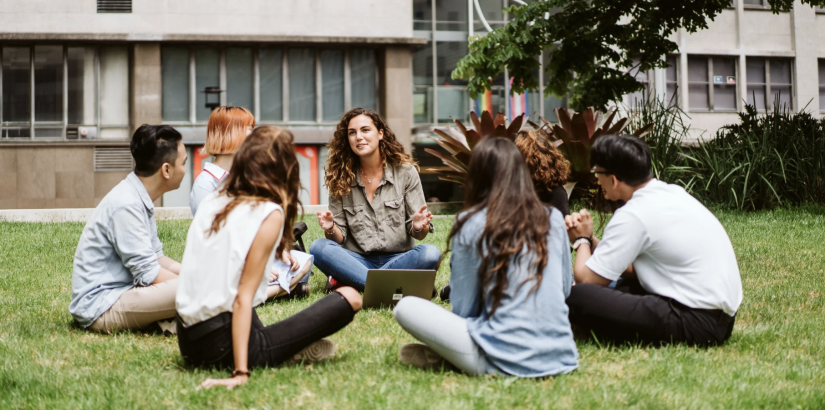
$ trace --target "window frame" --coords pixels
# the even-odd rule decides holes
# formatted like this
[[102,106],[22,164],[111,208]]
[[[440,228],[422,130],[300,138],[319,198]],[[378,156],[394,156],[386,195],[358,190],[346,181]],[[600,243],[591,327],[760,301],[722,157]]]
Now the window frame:
[[[740,86],[740,75],[741,67],[739,67],[739,62],[737,56],[723,55],[715,55],[693,54],[687,57],[701,58],[706,60],[707,66],[708,77],[706,82],[690,81],[688,74],[687,93],[688,91],[688,103],[687,112],[706,113],[736,113],[742,110],[742,103],[739,98]],[[736,80],[736,84],[734,85],[735,105],[734,109],[719,109],[715,108],[715,84],[713,80],[714,75],[713,58],[728,58],[734,61],[734,76]],[[706,84],[708,88],[708,109],[696,108],[691,107],[689,103],[690,99],[690,84],[698,85],[699,84]],[[688,59],[688,73],[690,64]]]
[[[745,85],[746,89],[750,86],[765,86],[765,99],[764,103],[765,109],[757,109],[758,112],[773,112],[773,94],[771,91],[771,85],[775,84],[778,86],[790,86],[791,92],[789,109],[794,113],[796,109],[794,102],[795,77],[794,72],[794,58],[782,58],[755,56],[746,56],[746,65],[747,63],[747,58],[755,58],[764,60],[765,66],[765,83],[753,83],[748,80]],[[770,64],[771,60],[785,60],[789,62],[790,80],[790,84],[780,83],[775,83],[771,81],[770,72]],[[824,88],[823,87],[820,83],[820,88]],[[749,94],[746,99],[750,97]]]
[[[84,139],[93,140],[101,139],[102,130],[129,130],[130,124],[103,124],[101,114],[101,46],[127,47],[128,65],[131,71],[132,56],[127,44],[78,44],[62,42],[23,42],[19,43],[0,43],[0,144],[5,143],[32,141],[45,142],[76,141]],[[62,50],[62,63],[63,67],[61,108],[62,116],[61,121],[36,121],[35,116],[36,93],[35,68],[35,50],[36,46],[59,46]],[[7,47],[24,48],[29,49],[29,68],[30,82],[29,86],[30,104],[29,121],[9,122],[3,120],[3,54],[2,50]],[[68,50],[73,47],[89,48],[94,50],[94,82],[95,86],[94,95],[95,104],[94,115],[95,123],[69,124],[69,63]],[[25,129],[29,129],[29,137],[4,137],[4,129]],[[37,137],[36,129],[59,129],[62,134],[58,137]],[[80,127],[94,127],[95,133],[93,137],[81,136],[79,131]],[[127,100],[126,112],[131,112],[131,100]],[[73,138],[68,137],[71,131]]]
[[[372,49],[376,56],[375,73],[375,106],[377,111],[380,106],[380,53],[381,49],[373,47],[322,47],[311,45],[272,46],[241,44],[202,45],[196,44],[169,44],[165,46],[185,48],[189,50],[189,94],[188,121],[171,121],[162,119],[162,123],[174,126],[202,127],[207,125],[208,121],[198,121],[197,116],[197,93],[202,91],[197,89],[196,80],[197,69],[194,52],[199,49],[211,49],[219,51],[220,105],[224,106],[227,102],[227,75],[226,52],[228,48],[248,48],[252,50],[253,69],[252,94],[253,107],[248,107],[255,117],[257,124],[265,124],[285,126],[335,126],[339,121],[323,121],[323,83],[321,61],[321,51],[329,49],[342,50],[344,54],[344,113],[352,108],[351,53],[353,49]],[[315,71],[315,119],[310,121],[293,121],[289,119],[289,49],[310,49],[314,51]],[[279,121],[261,120],[261,84],[260,51],[265,49],[281,49],[282,97],[282,115]]]

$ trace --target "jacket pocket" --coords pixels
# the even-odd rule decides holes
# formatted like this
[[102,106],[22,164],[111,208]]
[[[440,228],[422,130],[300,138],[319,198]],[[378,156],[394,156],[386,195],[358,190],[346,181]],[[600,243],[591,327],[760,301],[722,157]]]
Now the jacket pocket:
[[385,214],[391,227],[396,228],[400,227],[404,223],[405,217],[405,211],[403,206],[403,197],[398,199],[390,200],[384,202],[385,206]]
[[365,230],[368,225],[368,217],[364,211],[364,205],[356,205],[354,206],[344,206],[345,215],[350,235],[357,235]]

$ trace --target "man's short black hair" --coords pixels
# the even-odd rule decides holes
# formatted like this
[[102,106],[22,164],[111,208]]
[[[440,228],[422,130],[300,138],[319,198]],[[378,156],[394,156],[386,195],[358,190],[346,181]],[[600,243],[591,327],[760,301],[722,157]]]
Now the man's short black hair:
[[597,139],[591,148],[590,161],[592,165],[603,167],[605,171],[614,174],[618,180],[634,187],[646,182],[651,179],[651,152],[646,142],[638,137],[627,135],[606,135]]
[[156,173],[165,162],[173,165],[178,155],[178,144],[182,139],[181,134],[171,126],[167,125],[151,125],[143,124],[133,134],[130,146],[131,153],[135,161],[135,174],[139,176],[147,177]]

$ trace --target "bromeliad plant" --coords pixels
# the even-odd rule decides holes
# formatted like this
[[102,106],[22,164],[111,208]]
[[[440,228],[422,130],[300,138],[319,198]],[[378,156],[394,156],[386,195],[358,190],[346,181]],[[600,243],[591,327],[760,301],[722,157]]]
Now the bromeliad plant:
[[[555,125],[541,116],[542,125],[527,121],[531,126],[555,144],[562,152],[571,164],[571,171],[570,182],[585,190],[589,190],[595,187],[595,177],[591,174],[590,151],[593,144],[599,137],[606,135],[621,134],[634,117],[625,117],[613,122],[618,110],[614,109],[606,114],[590,107],[581,113],[561,108],[555,109],[559,122]],[[632,135],[642,137],[651,132],[653,123],[638,128]]]
[[450,155],[428,148],[425,151],[441,159],[447,168],[427,169],[426,171],[440,174],[438,179],[464,184],[467,176],[472,151],[476,144],[486,137],[502,137],[514,140],[523,123],[524,115],[517,116],[507,127],[504,115],[499,112],[494,118],[489,111],[482,111],[481,118],[471,111],[470,116],[475,129],[468,129],[459,119],[453,119],[458,129],[447,126],[446,131],[435,128],[434,132],[441,138],[432,137],[436,143],[446,150]]
[[[606,114],[591,107],[580,113],[561,108],[555,110],[559,121],[556,125],[541,116],[542,125],[527,121],[540,135],[548,139],[559,148],[571,164],[570,182],[565,186],[569,193],[577,186],[578,198],[588,199],[592,198],[596,187],[595,178],[591,173],[590,150],[593,143],[601,136],[622,133],[634,117],[621,118],[613,122],[618,110],[613,110]],[[483,111],[480,119],[475,113],[471,111],[471,119],[476,129],[468,129],[460,120],[453,120],[458,128],[448,127],[444,130],[437,129],[433,130],[438,136],[432,138],[450,154],[448,155],[432,149],[425,149],[425,151],[441,159],[446,167],[426,170],[438,174],[440,179],[461,184],[465,181],[473,148],[483,138],[491,136],[502,137],[514,140],[524,121],[523,115],[516,118],[507,127],[504,115],[500,113],[494,117],[487,111]],[[637,128],[632,135],[642,137],[651,131],[653,124],[647,124]]]

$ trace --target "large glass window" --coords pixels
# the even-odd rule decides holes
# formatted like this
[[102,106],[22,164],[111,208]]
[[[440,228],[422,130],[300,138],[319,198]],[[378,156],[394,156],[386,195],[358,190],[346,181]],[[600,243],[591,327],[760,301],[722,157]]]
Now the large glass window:
[[775,103],[792,110],[792,65],[790,59],[775,59],[752,57],[748,57],[746,62],[747,68],[747,81],[748,103],[755,106],[759,110],[772,110]]
[[68,75],[68,122],[69,126],[92,125],[96,123],[97,105],[97,79],[95,69],[95,47],[68,47],[67,51]]
[[252,49],[248,48],[228,48],[226,51],[226,105],[242,107],[252,110],[253,106],[253,82],[254,78],[253,67],[253,56]]
[[[185,122],[202,127],[208,120],[212,109],[222,105],[232,105],[246,108],[257,115],[257,123],[313,123],[336,124],[347,107],[363,107],[373,109],[377,108],[377,59],[375,50],[336,48],[329,49],[307,48],[251,48],[239,47],[211,48],[176,46],[162,46],[162,106],[163,121],[174,123]],[[189,101],[194,96],[194,105]],[[194,72],[194,80],[189,78]]]
[[322,71],[322,84],[323,102],[322,111],[323,121],[337,122],[344,113],[344,102],[345,98],[344,91],[344,54],[343,50],[323,50],[320,55]]
[[207,97],[211,97],[210,102],[219,100],[218,105],[223,105],[218,96],[212,94],[213,90],[221,90],[220,77],[220,51],[216,49],[196,49],[194,53],[195,55],[195,64],[196,118],[197,122],[207,122],[211,114],[211,110],[216,107],[206,105]]
[[53,139],[101,138],[128,139],[129,113],[129,60],[127,47],[123,46],[67,46],[52,44],[37,44],[30,46],[4,46],[0,52],[2,59],[2,93],[0,97],[0,139],[20,138]]
[[[412,106],[413,121],[422,136],[428,133],[424,126],[452,123],[453,118],[469,122],[469,112],[489,111],[495,114],[500,112],[512,118],[523,113],[528,114],[530,119],[538,121],[538,117],[555,118],[553,109],[564,104],[562,99],[543,97],[544,83],[540,82],[540,89],[513,96],[508,95],[510,85],[504,74],[492,80],[491,90],[471,99],[466,87],[467,80],[454,80],[451,76],[459,60],[468,54],[468,34],[483,34],[487,31],[483,19],[493,29],[505,25],[509,17],[503,10],[513,4],[510,0],[480,0],[476,3],[463,0],[413,0],[413,21],[414,35],[428,39],[427,45],[412,46],[413,85]],[[430,24],[433,8],[435,12],[436,24]]]
[[316,76],[315,53],[315,49],[289,49],[289,117],[290,121],[316,121]]
[[261,120],[266,121],[283,121],[283,52],[279,49],[260,49],[259,54],[260,92],[260,110]]
[[189,121],[189,95],[190,53],[187,48],[179,47],[164,47],[161,54],[162,64],[162,117],[168,121]]
[[375,51],[370,49],[351,50],[351,64],[352,94],[352,106],[377,110],[376,93],[377,72]]

